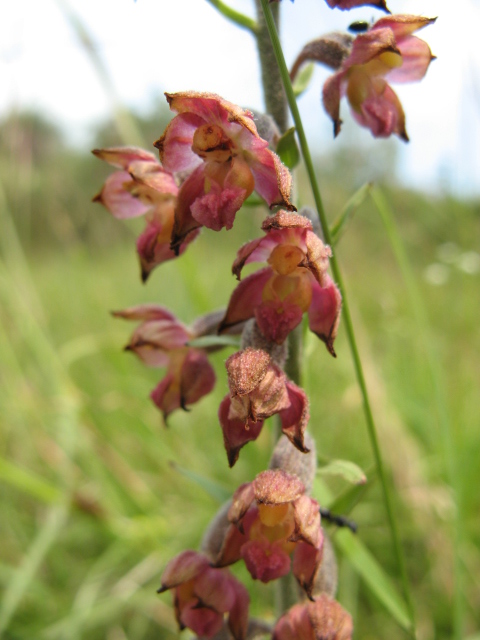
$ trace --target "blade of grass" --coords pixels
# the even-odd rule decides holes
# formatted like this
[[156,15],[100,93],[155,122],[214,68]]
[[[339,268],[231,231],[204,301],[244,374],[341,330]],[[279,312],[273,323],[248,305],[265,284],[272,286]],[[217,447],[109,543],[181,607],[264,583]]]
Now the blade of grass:
[[381,603],[402,628],[411,632],[411,622],[409,613],[402,598],[398,593],[393,583],[381,566],[370,552],[356,535],[346,528],[337,530],[333,538],[334,542],[341,552],[349,561]]
[[[371,445],[382,489],[383,497],[393,542],[395,556],[403,587],[411,624],[410,629],[413,636],[415,636],[415,618],[413,601],[403,552],[386,475],[384,469],[383,462],[361,360],[356,342],[354,330],[345,288],[338,261],[334,253],[330,261],[333,274],[343,296],[342,320],[346,331],[358,384],[362,395],[364,413]],[[307,140],[283,53],[275,24],[267,0],[261,0],[261,2],[272,44],[280,71],[289,106],[296,128],[302,154],[305,164],[326,243],[331,245],[332,241],[326,216]]]
[[347,225],[350,221],[356,211],[365,200],[372,188],[372,183],[366,183],[359,188],[346,203],[343,208],[338,217],[330,227],[330,231],[333,245],[336,245],[339,241],[345,230]]
[[231,498],[231,492],[212,480],[180,466],[173,461],[169,464],[173,469],[203,489],[203,490],[220,504],[222,504],[226,501]]
[[45,503],[51,504],[58,502],[63,493],[54,485],[46,481],[41,477],[2,458],[0,458],[0,480],[7,483],[16,488]]
[[383,194],[379,189],[375,188],[370,194],[384,224],[387,235],[404,280],[413,313],[425,351],[427,364],[434,390],[434,399],[440,425],[441,443],[442,453],[449,483],[455,495],[457,509],[454,510],[453,537],[454,570],[455,582],[453,606],[453,619],[454,639],[459,640],[463,638],[465,602],[464,603],[463,573],[461,557],[464,544],[462,515],[461,492],[458,480],[459,476],[455,454],[453,429],[445,399],[446,395],[441,373],[442,367],[432,339],[432,333],[426,308],[414,273],[402,239],[395,223],[394,215]]
[[44,523],[31,545],[18,569],[14,573],[4,593],[0,608],[0,637],[7,628],[11,619],[15,612],[47,553],[60,535],[68,519],[68,508],[64,504],[51,509]]

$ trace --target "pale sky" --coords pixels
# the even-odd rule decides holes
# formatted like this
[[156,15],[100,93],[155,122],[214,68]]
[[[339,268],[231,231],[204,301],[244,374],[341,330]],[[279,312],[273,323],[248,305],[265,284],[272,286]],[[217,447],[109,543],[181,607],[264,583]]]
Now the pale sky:
[[[68,0],[68,4],[86,24],[108,69],[118,94],[125,103],[147,111],[153,97],[163,93],[189,89],[214,92],[233,102],[262,110],[262,104],[257,57],[253,41],[248,33],[232,26],[204,0]],[[438,18],[437,23],[417,34],[426,40],[437,58],[420,84],[394,86],[407,114],[407,127],[411,142],[407,145],[399,141],[402,179],[409,184],[433,189],[448,187],[459,193],[480,193],[480,46],[480,1],[474,0],[389,0],[389,6],[394,13],[414,13]],[[109,114],[110,106],[105,90],[62,10],[62,3],[57,0],[0,0],[3,9],[0,27],[0,118],[11,109],[37,108],[68,129],[72,140],[87,143],[90,124]],[[283,39],[286,59],[290,64],[305,42],[329,31],[345,29],[353,20],[377,18],[384,14],[368,6],[349,12],[329,9],[324,0],[283,0]],[[312,146],[327,151],[333,143],[331,123],[320,105],[321,86],[329,72],[325,69],[317,68],[308,92],[300,98],[300,107]],[[253,0],[229,0],[230,5],[253,16]],[[346,137],[354,127],[345,102],[341,109]],[[365,129],[356,134],[360,141],[371,144],[371,134]]]

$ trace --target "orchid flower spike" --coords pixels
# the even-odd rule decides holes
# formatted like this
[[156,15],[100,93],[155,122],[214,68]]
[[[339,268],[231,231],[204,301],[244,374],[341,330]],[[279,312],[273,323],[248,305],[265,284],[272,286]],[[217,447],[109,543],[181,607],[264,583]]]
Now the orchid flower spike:
[[181,187],[176,208],[172,242],[172,247],[177,247],[192,230],[204,226],[217,231],[223,228],[232,229],[235,216],[245,200],[255,189],[270,207],[280,205],[290,210],[296,210],[290,201],[291,176],[288,170],[268,147],[268,142],[259,136],[251,113],[213,94],[189,91],[173,94],[165,94],[171,109],[179,114],[172,119],[161,138],[154,144],[159,150],[162,165],[169,171],[190,173]]

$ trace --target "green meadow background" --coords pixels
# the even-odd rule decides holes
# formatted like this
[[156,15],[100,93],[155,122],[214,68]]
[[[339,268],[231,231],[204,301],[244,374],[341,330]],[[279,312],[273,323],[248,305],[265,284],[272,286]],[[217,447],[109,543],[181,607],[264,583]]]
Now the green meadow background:
[[[41,114],[15,112],[0,122],[0,537],[0,637],[9,640],[171,640],[190,635],[177,633],[169,594],[155,595],[162,569],[173,555],[200,544],[202,533],[224,498],[267,466],[273,441],[273,426],[267,423],[258,441],[245,447],[235,468],[229,471],[216,413],[227,388],[223,363],[231,347],[211,357],[218,376],[215,391],[187,412],[174,412],[167,427],[147,396],[164,372],[145,368],[133,355],[121,351],[135,325],[113,318],[108,312],[148,301],[168,305],[186,324],[202,313],[225,306],[236,283],[229,270],[239,244],[256,237],[266,210],[245,207],[238,215],[233,231],[216,234],[206,230],[179,260],[161,265],[142,286],[134,246],[142,221],[119,222],[91,200],[110,170],[86,151],[69,147],[58,129]],[[342,266],[400,532],[416,611],[418,639],[449,639],[459,631],[468,640],[480,639],[480,502],[479,369],[480,201],[462,199],[446,194],[412,192],[398,186],[393,178],[394,152],[380,157],[342,149],[335,157],[315,159],[326,208],[332,223],[356,190],[373,174],[376,182],[352,217],[334,249]],[[337,504],[359,525],[356,539],[371,555],[349,556],[345,539],[329,524],[324,525],[338,547],[340,582],[338,597],[354,616],[357,639],[408,638],[394,601],[402,593],[392,543],[345,334],[340,326],[335,361],[315,337],[306,336],[304,385],[311,399],[311,426],[322,465],[334,459],[351,460],[367,473],[368,483],[359,489],[340,476],[319,475],[314,494],[326,507]],[[254,583],[242,568],[233,568],[251,591],[253,613],[274,619],[274,600],[272,586]],[[160,107],[150,116],[130,119],[150,144],[162,132],[168,116]],[[112,123],[105,123],[95,132],[95,147],[122,142]],[[310,190],[301,171],[296,177],[301,204],[310,204]],[[388,204],[387,227],[377,206],[382,197]]]

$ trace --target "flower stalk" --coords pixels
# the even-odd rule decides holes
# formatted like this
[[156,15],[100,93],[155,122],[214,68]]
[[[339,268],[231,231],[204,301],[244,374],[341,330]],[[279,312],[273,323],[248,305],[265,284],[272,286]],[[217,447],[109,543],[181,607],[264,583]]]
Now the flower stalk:
[[[402,582],[404,594],[410,615],[412,636],[415,636],[414,607],[402,548],[392,502],[385,472],[372,411],[360,356],[357,345],[344,284],[337,258],[334,253],[331,259],[331,267],[334,278],[342,294],[343,300],[342,318],[346,331],[358,384],[361,392],[365,419],[379,477],[381,482],[384,502],[391,531],[397,564]],[[304,160],[326,244],[331,245],[332,241],[324,207],[315,173],[311,155],[289,74],[273,17],[267,0],[260,0],[264,14],[272,45],[280,72],[291,114],[295,124],[302,155]]]

